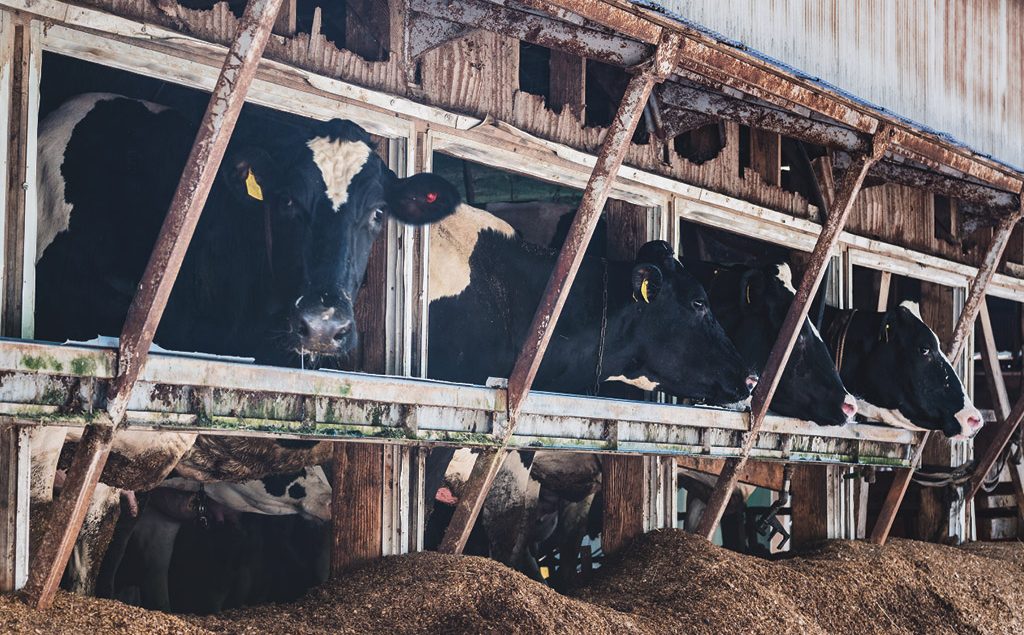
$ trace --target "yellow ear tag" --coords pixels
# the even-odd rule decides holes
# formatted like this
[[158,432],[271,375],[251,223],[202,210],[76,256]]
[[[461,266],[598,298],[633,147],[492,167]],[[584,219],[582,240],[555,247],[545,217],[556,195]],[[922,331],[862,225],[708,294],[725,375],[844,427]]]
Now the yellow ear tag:
[[749,305],[751,303],[750,294],[750,284],[748,284],[746,288],[746,301]]
[[642,282],[640,291],[642,297],[646,303],[650,303],[650,300],[648,296],[648,292],[649,280],[646,279]]
[[263,201],[263,195],[262,190],[251,168],[249,168],[245,182],[247,193],[250,197],[259,201]]

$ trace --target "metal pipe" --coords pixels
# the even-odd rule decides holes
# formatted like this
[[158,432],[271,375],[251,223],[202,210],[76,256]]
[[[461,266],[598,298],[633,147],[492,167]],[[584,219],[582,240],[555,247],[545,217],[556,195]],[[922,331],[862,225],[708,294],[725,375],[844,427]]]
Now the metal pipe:
[[750,429],[744,436],[740,457],[727,461],[714,489],[697,531],[710,541],[719,523],[760,429],[810,306],[855,200],[871,165],[881,158],[889,146],[892,130],[886,126],[874,137],[871,153],[858,156],[852,166],[844,174],[837,188],[833,210],[819,236],[800,284],[752,397]]
[[491,486],[507,453],[505,448],[514,431],[518,414],[533,382],[575,277],[633,135],[655,83],[664,79],[675,65],[681,38],[676,34],[668,33],[659,45],[652,61],[631,78],[614,119],[606,132],[600,152],[577,211],[533,319],[525,342],[517,358],[508,382],[508,423],[501,435],[499,447],[480,453],[439,549],[449,553],[461,553]]
[[130,394],[144,363],[188,246],[220,165],[283,0],[250,0],[228,52],[164,223],[121,332],[117,375],[108,393],[107,422],[88,426],[74,456],[65,487],[54,504],[50,523],[34,558],[23,596],[38,609],[51,606],[63,571],[66,565],[110,450],[115,429],[124,419]]

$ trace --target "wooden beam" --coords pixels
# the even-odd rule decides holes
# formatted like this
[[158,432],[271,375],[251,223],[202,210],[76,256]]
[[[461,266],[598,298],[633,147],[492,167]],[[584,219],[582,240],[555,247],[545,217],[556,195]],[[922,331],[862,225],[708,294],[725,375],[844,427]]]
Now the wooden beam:
[[281,4],[283,0],[249,0],[239,28],[231,45],[151,257],[130,308],[121,334],[117,377],[113,380],[108,394],[107,421],[88,425],[75,453],[65,487],[54,504],[50,523],[34,559],[23,595],[37,608],[47,608],[52,604],[60,578],[80,529],[91,498],[110,451],[114,430],[124,420],[131,391],[142,369],[181,264],[218,170]]
[[794,547],[801,547],[830,538],[829,525],[829,466],[810,464],[793,464],[792,469],[791,492],[791,518],[792,522],[791,539]]
[[1011,405],[998,357],[998,352],[993,328],[986,301],[982,300],[979,306],[978,320],[981,327],[981,355],[990,396],[999,422],[1004,422],[1011,409]]
[[[739,482],[745,483],[780,492],[784,486],[784,464],[754,460],[747,463],[739,478]],[[681,456],[676,458],[677,465],[681,468],[718,476],[726,464],[726,459],[715,459],[691,456]]]
[[766,184],[778,187],[781,182],[781,138],[779,134],[756,129],[752,129],[750,137],[751,151],[751,169],[758,173]]
[[752,396],[750,427],[744,438],[739,458],[729,460],[716,485],[698,529],[699,534],[710,540],[721,519],[729,499],[765,418],[772,398],[831,257],[843,228],[870,167],[881,158],[890,143],[891,129],[883,128],[873,141],[871,153],[859,156],[854,164],[844,174],[837,187],[834,207],[819,235],[794,300],[790,306],[766,365]]
[[644,532],[644,498],[645,482],[644,457],[636,456],[609,455],[602,457],[602,491],[604,503],[602,513],[602,546],[604,553],[611,554],[619,551]]
[[[1003,218],[997,228],[991,245],[975,277],[954,331],[948,357],[955,367],[963,351],[966,340],[985,297],[986,289],[997,269],[1014,227],[1024,212],[1024,207],[1018,212]],[[898,469],[870,537],[872,543],[885,544],[899,508],[912,479],[914,468]],[[1001,427],[996,439],[979,462],[974,475],[965,492],[965,504],[970,502],[987,474],[1024,416],[1024,399],[1010,413],[1016,418],[1008,418]],[[915,459],[911,465],[916,466],[931,434],[924,434],[915,452]]]
[[878,297],[877,302],[877,312],[883,312],[887,311],[892,277],[892,273],[889,271],[882,271],[881,273]]
[[383,445],[339,442],[334,445],[333,455],[331,576],[336,579],[351,567],[377,559],[382,556],[383,519],[384,453],[391,448]]
[[500,435],[498,447],[488,449],[479,455],[453,516],[439,550],[450,553],[461,553],[493,481],[507,453],[505,449],[514,431],[518,414],[529,391],[587,248],[643,111],[655,83],[662,80],[674,65],[678,53],[679,39],[671,35],[660,44],[653,59],[631,78],[614,119],[606,132],[597,160],[566,238],[509,379],[507,393],[508,421]]
[[29,428],[8,422],[0,424],[0,593],[9,593],[21,589],[27,579],[29,554],[29,515],[30,461]]

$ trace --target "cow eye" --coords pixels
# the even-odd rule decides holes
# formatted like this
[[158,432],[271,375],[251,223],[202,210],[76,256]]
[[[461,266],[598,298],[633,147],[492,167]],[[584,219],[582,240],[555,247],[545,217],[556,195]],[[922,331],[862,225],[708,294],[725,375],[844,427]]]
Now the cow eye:
[[926,356],[930,353],[930,349],[927,347],[921,347],[920,346],[919,351],[922,355]]
[[381,208],[376,208],[372,214],[372,218],[373,222],[378,223],[383,222],[384,212]]
[[700,310],[704,309],[706,305],[704,301],[702,300],[693,300],[692,305],[695,309]]

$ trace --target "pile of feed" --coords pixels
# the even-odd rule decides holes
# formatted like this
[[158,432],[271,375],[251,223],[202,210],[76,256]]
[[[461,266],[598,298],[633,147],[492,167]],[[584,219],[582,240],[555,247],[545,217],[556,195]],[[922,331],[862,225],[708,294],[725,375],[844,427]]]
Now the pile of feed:
[[430,552],[384,559],[315,589],[300,601],[287,605],[271,605],[227,612],[216,616],[188,619],[211,631],[221,633],[286,633],[293,635],[340,633],[573,633],[618,634],[651,632],[650,626],[633,617],[563,596],[494,561],[482,558],[454,556]]
[[619,557],[612,560],[589,587],[579,592],[580,599],[644,618],[661,632],[711,633],[732,632],[769,633],[1024,633],[1024,546],[1018,543],[965,549],[896,539],[882,548],[862,542],[828,542],[816,551],[773,563],[710,546],[698,537],[677,531],[658,531],[643,537]]
[[59,594],[55,608],[37,614],[10,597],[0,597],[0,632],[119,635],[124,634],[288,633],[303,634],[386,632],[391,633],[771,633],[1024,633],[1024,547],[1021,543],[975,544],[958,548],[895,539],[882,549],[862,542],[831,542],[810,553],[774,563],[730,552],[681,531],[658,531],[643,537],[618,557],[612,559],[576,597],[564,597],[495,562],[479,558],[426,553],[382,559],[317,589],[293,604],[255,607],[207,617],[173,616],[127,606],[116,602]]
[[209,631],[188,622],[183,617],[145,610],[114,601],[78,596],[59,590],[53,608],[43,611],[35,611],[14,597],[0,594],[0,633],[55,635],[215,635]]

